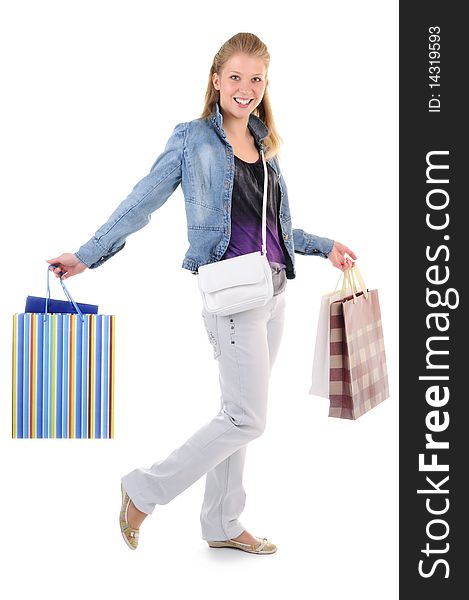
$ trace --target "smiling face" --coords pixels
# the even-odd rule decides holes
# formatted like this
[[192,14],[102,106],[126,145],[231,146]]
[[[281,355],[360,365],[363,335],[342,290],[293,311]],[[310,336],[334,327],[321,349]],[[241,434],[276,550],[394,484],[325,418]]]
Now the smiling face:
[[252,111],[261,103],[267,83],[266,71],[264,61],[257,57],[242,53],[238,53],[232,56],[225,64],[220,73],[214,73],[212,79],[215,89],[220,92],[220,105],[223,113],[234,118],[247,118]]

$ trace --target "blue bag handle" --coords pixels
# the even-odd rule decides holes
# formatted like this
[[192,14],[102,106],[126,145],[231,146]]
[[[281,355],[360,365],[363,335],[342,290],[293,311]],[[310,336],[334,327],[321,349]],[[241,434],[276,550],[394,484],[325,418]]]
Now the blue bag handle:
[[[82,322],[84,322],[84,318],[83,314],[67,289],[62,279],[62,275],[59,275],[60,282],[62,286],[64,292],[68,300],[72,303],[76,310],[78,315],[81,317]],[[50,299],[50,285],[49,280],[51,267],[58,267],[58,264],[53,264],[48,266],[47,271],[47,293],[45,305],[44,323],[47,317],[48,302]]]

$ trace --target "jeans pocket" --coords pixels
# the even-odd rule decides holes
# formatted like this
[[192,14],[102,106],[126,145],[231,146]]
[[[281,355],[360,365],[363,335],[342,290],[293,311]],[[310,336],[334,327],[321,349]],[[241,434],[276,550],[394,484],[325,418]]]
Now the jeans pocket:
[[213,356],[215,360],[220,356],[221,352],[218,333],[218,323],[217,316],[204,312],[202,314],[204,324],[208,337],[213,349]]

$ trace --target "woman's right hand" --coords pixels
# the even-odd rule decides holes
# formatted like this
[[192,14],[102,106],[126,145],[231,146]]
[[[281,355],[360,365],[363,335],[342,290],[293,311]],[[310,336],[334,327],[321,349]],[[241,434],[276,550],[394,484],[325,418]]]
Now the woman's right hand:
[[64,279],[82,272],[89,267],[80,261],[73,253],[64,253],[55,258],[49,259],[45,262],[59,266],[50,269],[58,279],[59,276]]

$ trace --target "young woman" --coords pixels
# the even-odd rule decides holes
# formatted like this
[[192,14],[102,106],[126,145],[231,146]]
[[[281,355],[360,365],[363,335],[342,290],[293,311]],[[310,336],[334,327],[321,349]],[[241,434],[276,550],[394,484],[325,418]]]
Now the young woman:
[[184,194],[190,247],[181,266],[197,274],[199,266],[260,250],[264,169],[259,150],[264,150],[268,168],[267,225],[267,255],[272,271],[274,294],[265,306],[226,316],[214,316],[202,310],[204,322],[219,368],[222,399],[219,413],[165,459],[155,463],[148,469],[136,468],[121,479],[122,499],[120,525],[124,540],[131,549],[137,548],[140,525],[156,506],[166,504],[206,473],[206,488],[200,518],[203,538],[212,547],[230,547],[257,554],[273,553],[278,548],[267,539],[253,536],[238,519],[246,504],[242,478],[247,444],[262,433],[265,428],[269,379],[283,332],[286,282],[295,277],[295,253],[328,257],[334,266],[342,270],[350,266],[355,254],[341,243],[292,228],[287,190],[277,158],[280,142],[274,123],[268,89],[269,54],[266,46],[256,35],[239,32],[228,40],[215,55],[210,71],[203,112],[200,118],[176,125],[165,147],[146,176],[140,181],[95,235],[74,254],[66,253],[47,261],[59,265],[53,269],[56,276],[66,278],[99,266],[122,249],[128,236],[148,223],[151,214],[163,204],[181,183]]

